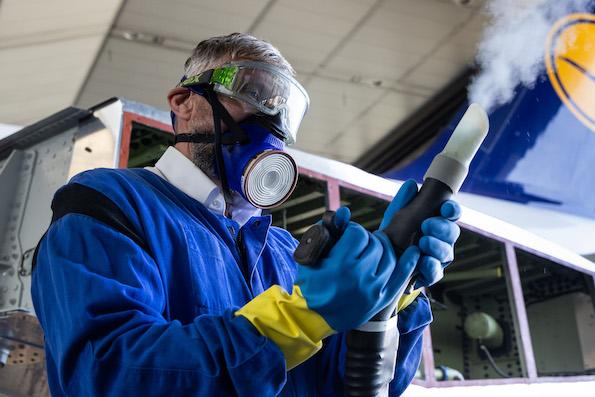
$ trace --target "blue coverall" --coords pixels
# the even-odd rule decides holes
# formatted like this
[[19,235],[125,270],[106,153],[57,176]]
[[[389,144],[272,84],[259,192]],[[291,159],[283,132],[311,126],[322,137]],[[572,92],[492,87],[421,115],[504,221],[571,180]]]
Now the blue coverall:
[[[87,215],[69,214],[54,222],[40,243],[33,279],[32,294],[37,314],[44,330],[49,387],[53,396],[235,396],[341,396],[344,354],[344,334],[338,334],[325,339],[323,349],[303,364],[286,373],[284,356],[275,344],[263,336],[242,316],[234,317],[233,312],[275,283],[290,291],[297,267],[291,256],[297,243],[287,231],[271,226],[271,216],[253,217],[240,229],[237,223],[211,211],[160,177],[144,169],[98,169],[79,174],[69,182],[82,184],[106,195],[126,214],[147,245],[146,250],[118,231]],[[421,296],[400,313],[398,326],[401,334],[395,380],[391,383],[391,396],[400,395],[410,382],[420,361],[422,331],[432,318],[426,297]]]

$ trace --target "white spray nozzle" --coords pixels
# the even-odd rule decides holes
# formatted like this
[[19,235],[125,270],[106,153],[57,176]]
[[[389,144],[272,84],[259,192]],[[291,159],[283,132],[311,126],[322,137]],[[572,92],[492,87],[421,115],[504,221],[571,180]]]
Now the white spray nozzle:
[[485,110],[479,105],[473,102],[469,107],[458,124],[447,144],[442,152],[443,155],[454,159],[458,161],[462,164],[468,167],[475,154],[486,136],[489,128],[489,120]]
[[471,104],[455,129],[443,151],[435,157],[424,178],[431,178],[439,180],[448,185],[453,193],[457,193],[464,181],[467,175],[469,165],[487,134],[489,129],[489,119],[484,109],[479,104]]

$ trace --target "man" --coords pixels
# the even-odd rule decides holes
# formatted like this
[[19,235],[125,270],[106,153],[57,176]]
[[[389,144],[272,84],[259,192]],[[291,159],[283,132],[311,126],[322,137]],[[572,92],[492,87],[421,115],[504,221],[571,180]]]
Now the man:
[[[458,217],[458,205],[448,201],[442,206],[442,216],[425,221],[419,247],[410,247],[398,259],[383,232],[371,233],[350,221],[348,209],[339,209],[333,223],[343,233],[331,251],[313,267],[298,266],[292,258],[297,243],[286,231],[271,226],[271,216],[260,216],[260,208],[272,208],[288,197],[294,187],[297,172],[294,161],[283,151],[285,143],[294,142],[299,124],[308,106],[308,96],[293,76],[291,66],[272,45],[245,34],[234,34],[202,41],[187,62],[182,82],[168,94],[177,141],[151,169],[97,169],[77,175],[53,199],[54,220],[38,247],[32,292],[36,310],[44,330],[49,384],[53,396],[232,396],[342,396],[344,331],[359,327],[390,302],[400,297],[416,265],[420,274],[417,287],[431,284],[441,278],[443,265],[452,260],[452,246],[460,231],[453,221]],[[422,329],[432,320],[427,300],[416,293],[400,298],[399,327],[401,334],[396,374],[391,393],[398,396],[410,382],[420,359]],[[388,209],[380,229],[417,193],[415,183],[407,182]]]

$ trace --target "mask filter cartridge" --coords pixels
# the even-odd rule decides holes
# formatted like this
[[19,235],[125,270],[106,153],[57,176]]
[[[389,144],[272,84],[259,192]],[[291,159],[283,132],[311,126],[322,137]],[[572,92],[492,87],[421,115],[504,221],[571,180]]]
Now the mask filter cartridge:
[[251,203],[257,207],[262,208],[269,208],[277,206],[287,199],[294,189],[297,181],[297,168],[294,161],[287,153],[276,150],[267,150],[256,156],[248,165],[242,179],[242,188],[245,198]]
[[266,209],[275,207],[281,204],[291,195],[297,183],[298,174],[297,165],[291,156],[283,151],[284,147],[283,141],[275,136],[259,122],[258,117],[252,117],[239,124],[249,137],[250,142],[245,144],[225,145],[223,149],[224,162],[230,189],[239,193],[255,207]]

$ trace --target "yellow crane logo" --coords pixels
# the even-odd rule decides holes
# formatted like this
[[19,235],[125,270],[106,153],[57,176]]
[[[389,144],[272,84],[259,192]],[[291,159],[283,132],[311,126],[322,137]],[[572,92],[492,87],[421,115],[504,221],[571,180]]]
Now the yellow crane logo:
[[595,14],[579,13],[569,15],[557,21],[549,33],[546,46],[545,57],[546,70],[550,81],[554,89],[562,101],[579,121],[595,132]]

